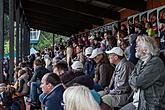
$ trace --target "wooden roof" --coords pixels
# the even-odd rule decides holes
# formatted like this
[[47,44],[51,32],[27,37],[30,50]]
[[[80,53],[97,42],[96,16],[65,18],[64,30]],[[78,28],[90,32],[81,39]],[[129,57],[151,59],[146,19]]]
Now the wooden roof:
[[142,0],[20,0],[23,13],[26,20],[26,21],[31,28],[34,28],[46,31],[63,35],[67,35],[69,36],[83,30],[84,29],[91,29],[93,24],[96,25],[103,25],[104,23],[104,18],[108,18],[114,20],[120,20],[120,10],[124,8],[126,8],[139,11],[145,11],[146,9],[146,1]]

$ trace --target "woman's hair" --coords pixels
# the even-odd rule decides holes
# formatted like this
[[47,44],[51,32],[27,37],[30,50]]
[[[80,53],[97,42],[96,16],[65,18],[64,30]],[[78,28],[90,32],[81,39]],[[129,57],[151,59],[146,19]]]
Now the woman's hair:
[[138,36],[138,39],[142,41],[143,48],[146,48],[147,49],[146,54],[149,54],[153,56],[157,56],[159,54],[159,50],[158,45],[154,38],[144,35],[140,36]]
[[[110,64],[107,56],[105,53],[101,54],[103,55],[102,59],[100,61],[96,66],[95,73],[95,77],[100,77],[99,76],[100,72],[100,66],[103,62],[104,63]],[[97,79],[99,78],[95,78]]]
[[63,96],[64,103],[65,109],[66,110],[101,110],[98,103],[95,100],[92,95],[90,91],[87,87],[83,86],[74,86],[67,88],[64,93]]
[[15,78],[17,79],[18,77],[18,71],[21,70],[21,67],[17,66],[14,70],[15,70],[14,77]]
[[23,69],[20,69],[18,72],[18,77],[19,77],[26,73],[27,72]]
[[43,65],[43,61],[39,58],[35,59],[34,63],[36,66],[40,66]]

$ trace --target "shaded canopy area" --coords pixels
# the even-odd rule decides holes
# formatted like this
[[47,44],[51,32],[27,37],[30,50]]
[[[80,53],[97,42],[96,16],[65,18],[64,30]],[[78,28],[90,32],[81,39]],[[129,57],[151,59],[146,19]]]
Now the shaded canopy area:
[[132,9],[133,10],[142,11],[146,10],[146,1],[142,0],[20,0],[19,2],[21,10],[20,12],[23,13],[24,18],[27,23],[29,27],[46,31],[58,34],[70,36],[71,34],[75,34],[86,29],[91,29],[93,24],[94,25],[103,25],[104,23],[104,18],[108,18],[114,20],[120,20],[120,10],[124,8]]
[[[9,70],[10,76],[9,74],[9,79],[11,82],[13,77],[12,74],[14,71],[14,30],[16,25],[16,66],[21,61],[22,61],[24,57],[30,54],[30,29],[32,28],[53,33],[62,35],[67,36],[71,36],[71,34],[75,34],[79,32],[84,31],[84,29],[92,29],[93,25],[97,25],[100,26],[104,24],[104,18],[108,18],[112,20],[121,20],[121,15],[120,11],[126,8],[139,11],[146,11],[146,0],[0,0],[0,38],[1,36],[0,43],[0,59],[3,59],[4,49],[4,22],[4,12],[9,15],[9,55],[10,59],[9,66],[10,66]],[[3,61],[0,64],[0,73],[3,73]],[[0,82],[3,82],[3,76],[4,75],[0,74]]]

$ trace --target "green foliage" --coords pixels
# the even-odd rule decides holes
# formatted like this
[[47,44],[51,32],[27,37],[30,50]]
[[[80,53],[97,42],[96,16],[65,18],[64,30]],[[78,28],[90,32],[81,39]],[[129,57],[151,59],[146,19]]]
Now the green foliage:
[[[44,48],[48,48],[52,46],[53,46],[53,34],[48,32],[42,31],[41,30],[40,37],[38,44],[34,45],[31,45],[31,47],[33,47],[37,50],[43,50]],[[68,37],[55,34],[54,35],[54,43],[57,44],[63,44],[68,38]]]
[[[53,34],[48,32],[42,31],[41,30],[40,37],[39,41],[37,45],[31,45],[31,47],[33,47],[38,50],[41,50],[47,47],[49,47],[53,46]],[[4,17],[4,41],[5,39],[4,44],[4,51],[5,55],[7,53],[9,53],[9,18],[6,14]],[[54,43],[57,44],[61,44],[65,42],[68,38],[66,36],[62,36],[60,35],[54,34],[55,40],[54,38]],[[14,33],[14,50],[16,50],[16,30]]]
[[[9,53],[9,16],[5,15],[4,18],[4,52],[5,54]],[[14,29],[14,50],[16,50],[16,33]]]

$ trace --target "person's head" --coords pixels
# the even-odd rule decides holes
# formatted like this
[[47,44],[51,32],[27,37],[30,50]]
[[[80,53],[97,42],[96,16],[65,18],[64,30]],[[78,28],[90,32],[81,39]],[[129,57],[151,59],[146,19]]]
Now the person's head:
[[122,59],[124,58],[124,54],[123,50],[119,47],[114,47],[110,50],[105,52],[110,56],[108,56],[110,63],[117,65],[121,60]]
[[18,77],[19,77],[26,73],[27,72],[23,69],[20,69],[18,72]]
[[17,65],[19,65],[19,67],[23,68],[21,67],[26,67],[27,65],[27,63],[25,62],[21,62]]
[[29,60],[30,62],[34,62],[35,58],[35,54],[31,54],[30,56],[29,54]]
[[71,67],[74,73],[75,72],[82,72],[83,70],[83,65],[80,61],[76,61],[72,63],[74,64],[71,65]]
[[93,45],[94,39],[95,37],[93,35],[88,38],[88,39],[91,45],[92,43]]
[[117,33],[118,29],[116,26],[113,26],[112,29],[112,33],[113,35]]
[[58,57],[54,57],[52,60],[52,65],[55,65],[62,60],[61,58],[57,56]]
[[45,67],[46,67],[52,63],[52,59],[50,57],[46,57],[45,59],[44,57]]
[[37,58],[34,62],[34,66],[42,66],[43,65],[43,61],[39,58]]
[[128,34],[130,35],[135,33],[135,28],[133,24],[131,25],[129,25],[128,28]]
[[108,35],[109,36],[107,31],[106,33],[105,31],[104,35],[104,39],[108,39]]
[[95,62],[98,63],[103,59],[104,55],[103,56],[103,51],[99,48],[97,48],[93,50],[92,53],[92,55],[88,58],[94,59]]
[[120,43],[120,48],[124,50],[129,46],[129,42],[128,39],[123,39]]
[[103,52],[106,48],[106,41],[104,40],[103,39],[100,43],[100,47]]
[[125,24],[122,24],[121,26],[121,30],[127,30],[127,28]]
[[74,41],[73,43],[73,47],[77,47],[77,42]]
[[64,92],[63,96],[64,106],[64,110],[100,110],[99,104],[96,102],[90,91],[87,87],[83,86],[74,86],[67,88]]
[[14,74],[14,78],[17,79],[18,77],[18,71],[21,70],[21,67],[17,66],[14,70],[15,71]]
[[26,72],[29,77],[29,80],[32,76],[32,69],[28,67],[24,67],[26,68],[21,68],[26,71]]
[[158,46],[155,40],[152,38],[148,36],[144,35],[140,36],[138,36],[136,42],[136,49],[135,47],[136,51],[135,56],[138,58],[142,59],[147,56],[149,55],[154,56],[158,55],[158,50],[159,52]]
[[152,22],[147,22],[145,27],[148,28],[152,28],[153,25]]
[[159,22],[159,26],[160,30],[165,29],[165,19],[160,19]]
[[94,45],[97,45],[98,44],[100,39],[97,37],[95,37],[94,40]]
[[57,74],[59,76],[63,75],[65,72],[66,71],[68,71],[68,67],[67,63],[66,63],[63,61],[59,61],[58,63],[54,65],[53,72]]
[[38,57],[41,57],[41,53],[40,52],[36,52],[35,55],[36,59]]
[[41,82],[41,86],[43,93],[47,93],[46,94],[50,92],[55,86],[61,83],[61,81],[58,75],[53,73],[49,73],[45,74],[42,78]]
[[142,25],[140,24],[139,24],[135,26],[135,33],[139,33],[138,34],[140,33],[142,29]]
[[77,45],[76,49],[76,53],[79,53],[83,51],[83,45]]
[[89,56],[91,56],[93,49],[92,47],[87,47],[85,50],[85,55],[88,59]]

